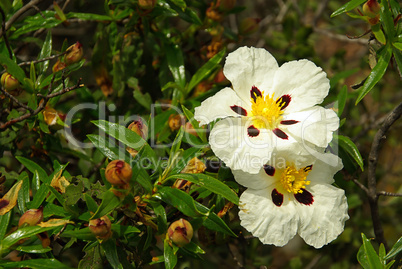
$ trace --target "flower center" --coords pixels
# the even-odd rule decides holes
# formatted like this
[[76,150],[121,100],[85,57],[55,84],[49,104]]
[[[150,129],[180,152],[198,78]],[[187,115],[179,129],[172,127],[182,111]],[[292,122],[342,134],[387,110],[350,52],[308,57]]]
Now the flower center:
[[289,192],[294,194],[301,193],[302,193],[305,186],[311,184],[309,183],[311,182],[306,180],[308,174],[311,170],[311,166],[308,166],[304,168],[302,168],[298,170],[292,165],[291,166],[287,166],[287,167],[282,174],[281,177],[280,181],[284,189]]
[[274,94],[272,94],[272,98],[269,94],[264,97],[264,91],[261,95],[251,99],[252,104],[251,108],[252,108],[251,114],[253,121],[253,125],[258,129],[264,128],[272,130],[275,129],[280,122],[282,118],[282,114],[283,112],[282,107],[284,104],[273,99]]

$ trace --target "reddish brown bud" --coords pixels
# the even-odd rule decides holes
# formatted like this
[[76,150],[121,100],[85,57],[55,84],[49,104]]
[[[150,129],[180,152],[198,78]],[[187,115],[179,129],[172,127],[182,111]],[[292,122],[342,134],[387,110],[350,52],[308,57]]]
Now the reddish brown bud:
[[111,222],[109,218],[107,216],[103,216],[103,217],[97,219],[93,219],[89,221],[89,225],[88,227],[90,230],[98,239],[105,240],[110,238],[112,234],[111,226]]
[[121,160],[114,160],[107,165],[105,172],[105,176],[108,181],[109,182],[113,185],[119,186],[124,185],[130,182],[132,175],[132,170],[131,166],[127,163]]
[[127,128],[136,133],[144,139],[146,139],[148,134],[148,127],[143,123],[144,122],[140,119],[132,122]]
[[182,247],[188,244],[191,240],[193,236],[193,229],[191,225],[188,221],[184,219],[181,219],[174,222],[169,226],[168,231],[168,236],[171,241],[177,245],[177,246]]
[[82,59],[83,55],[83,51],[82,44],[78,42],[77,41],[74,45],[70,46],[67,50],[68,51],[66,55],[65,56],[64,61],[66,64],[67,65],[71,65],[71,64],[79,62]]
[[170,128],[172,131],[179,130],[181,126],[185,124],[185,117],[182,115],[177,114],[175,115],[173,114],[169,116],[168,124]]
[[363,14],[371,18],[375,18],[379,13],[381,9],[381,7],[377,0],[368,0],[363,6]]
[[63,62],[62,63],[59,59],[53,66],[52,68],[52,72],[54,73],[58,71],[63,70],[65,68],[66,68],[67,65]]
[[43,218],[43,209],[42,207],[39,209],[32,209],[28,210],[20,217],[18,225],[20,227],[25,224],[29,226],[34,226],[42,222]]
[[19,83],[17,79],[15,78],[10,74],[6,72],[2,74],[1,79],[1,83],[5,90],[10,91],[17,89],[19,87]]
[[250,35],[256,32],[258,32],[257,31],[259,27],[259,23],[261,20],[257,18],[246,18],[242,20],[239,25],[239,34],[244,35]]
[[156,4],[156,0],[139,0],[138,3],[139,7],[144,10],[149,10],[154,8]]

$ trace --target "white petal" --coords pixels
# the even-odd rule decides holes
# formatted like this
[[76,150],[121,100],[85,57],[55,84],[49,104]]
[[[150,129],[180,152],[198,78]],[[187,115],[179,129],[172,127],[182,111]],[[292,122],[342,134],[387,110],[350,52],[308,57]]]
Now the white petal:
[[258,173],[260,169],[270,158],[273,148],[271,140],[273,132],[262,129],[261,128],[259,136],[251,137],[248,135],[247,128],[252,124],[250,120],[245,117],[241,118],[225,118],[216,123],[211,132],[209,138],[209,142],[213,151],[226,165],[232,169],[239,169],[254,174]]
[[194,118],[199,122],[201,126],[219,118],[224,118],[230,116],[239,117],[240,115],[233,111],[230,107],[234,105],[240,106],[249,111],[251,111],[249,105],[241,100],[235,92],[230,88],[225,88],[210,97],[202,102],[200,106],[195,108]]
[[345,221],[350,218],[347,213],[348,207],[343,190],[328,184],[313,184],[307,188],[313,194],[314,200],[313,204],[309,206],[298,204],[297,208],[300,220],[299,235],[304,239],[306,243],[316,248],[320,248],[337,238],[338,235],[343,232]]
[[330,153],[321,153],[313,165],[312,169],[309,173],[307,179],[308,180],[314,183],[322,183],[331,184],[334,182],[333,178],[334,174],[343,168],[342,160],[337,156]]
[[311,143],[319,147],[327,147],[328,143],[332,140],[332,136],[333,132],[337,130],[339,126],[339,119],[337,115],[333,110],[329,109],[325,109],[319,106],[314,106],[314,107],[303,111],[292,113],[287,115],[287,119],[297,120],[299,122],[295,124],[286,126],[286,131],[290,133],[294,138],[300,142],[307,151],[314,151],[309,153],[313,154],[315,150],[314,148],[310,148],[306,142]]
[[240,184],[248,188],[255,189],[263,189],[268,187],[275,183],[276,179],[274,177],[270,176],[269,176],[265,173],[264,169],[262,169],[257,173],[259,174],[252,174],[245,172],[241,170],[232,170],[232,172],[236,181]]
[[241,47],[227,56],[223,72],[226,77],[232,84],[234,89],[237,93],[244,101],[249,102],[251,101],[250,91],[253,85],[265,92],[272,89],[273,80],[276,70],[278,70],[278,65],[274,57],[269,52],[264,49],[251,47],[252,48],[245,47]]
[[297,61],[293,61],[283,64],[275,74],[274,89],[276,99],[286,94],[290,94],[291,98],[291,101],[286,109],[287,113],[305,109],[321,103],[327,95],[330,87],[329,85],[329,81],[324,72],[312,62],[307,60],[301,60]]
[[298,225],[298,218],[294,203],[285,198],[283,204],[279,207],[272,202],[271,197],[272,188],[268,188],[258,190],[248,189],[240,196],[240,207],[239,216],[241,221],[241,225],[255,236],[259,238],[262,243],[267,244],[273,244],[276,246],[283,246],[288,243],[289,240],[293,238],[297,231]]

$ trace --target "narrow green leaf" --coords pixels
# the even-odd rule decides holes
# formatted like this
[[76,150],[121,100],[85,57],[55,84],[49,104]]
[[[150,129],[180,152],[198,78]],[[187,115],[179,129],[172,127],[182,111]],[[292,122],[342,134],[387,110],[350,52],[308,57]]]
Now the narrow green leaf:
[[158,191],[155,196],[159,198],[168,204],[176,208],[180,211],[187,216],[192,217],[197,217],[201,216],[200,212],[196,209],[194,199],[188,194],[178,189],[174,188],[167,187],[163,187],[158,190]]
[[221,195],[229,201],[237,205],[238,205],[239,201],[237,194],[226,185],[220,181],[210,176],[203,174],[174,174],[176,175],[171,175],[167,178],[170,179],[178,179],[178,178],[186,180],[205,188],[209,190],[214,193]]
[[338,117],[342,117],[341,116],[346,104],[347,95],[348,95],[347,91],[347,87],[348,86],[344,85],[339,93],[337,97],[337,100],[335,106]]
[[0,254],[3,253],[13,245],[19,241],[20,240],[25,238],[30,237],[39,233],[50,230],[56,228],[54,227],[47,227],[43,228],[38,226],[30,226],[26,227],[20,228],[18,230],[10,234],[1,241],[0,246]]
[[379,257],[381,264],[386,265],[386,260],[384,258],[386,254],[386,251],[383,243],[381,243],[379,249],[378,257]]
[[27,168],[30,172],[35,173],[35,171],[37,171],[39,176],[39,178],[42,182],[45,181],[48,176],[44,169],[41,166],[30,160],[21,156],[16,156],[16,159]]
[[184,89],[185,83],[186,83],[184,63],[182,51],[177,45],[166,43],[165,46],[166,55],[168,64],[168,66],[172,74],[175,81],[181,89]]
[[34,196],[33,200],[27,204],[28,208],[32,209],[36,209],[39,208],[42,203],[46,198],[49,192],[48,185],[49,184],[41,184],[38,190]]
[[78,269],[88,269],[86,268],[95,269],[103,269],[103,262],[99,244],[95,245],[97,246],[91,248],[87,250],[85,250],[86,254],[85,255],[80,261],[78,267]]
[[98,208],[98,206],[94,199],[89,195],[85,193],[84,196],[85,201],[88,209],[90,212],[96,212],[97,208]]
[[79,13],[71,12],[65,15],[68,19],[71,18],[76,18],[84,20],[88,20],[103,21],[112,21],[112,17],[106,15],[102,15],[90,13]]
[[390,61],[392,54],[392,49],[390,45],[387,45],[379,54],[379,58],[377,64],[372,70],[361,89],[358,97],[356,103],[357,104],[361,101],[366,94],[370,92],[370,91],[384,75]]
[[387,37],[387,42],[393,43],[395,34],[395,29],[393,17],[389,8],[389,1],[387,0],[383,0],[382,3],[383,8],[381,8],[380,12],[380,16],[383,27],[385,34]]
[[26,205],[30,200],[30,193],[29,195],[30,189],[30,184],[28,175],[25,171],[20,174],[19,179],[20,180],[23,182],[20,190],[18,193],[18,208],[19,208],[21,212],[25,212],[27,210]]
[[[48,31],[44,42],[42,46],[41,52],[39,53],[38,60],[49,57],[51,55],[52,47],[52,38],[51,31]],[[38,63],[38,68],[39,72],[41,75],[40,76],[47,71],[49,64],[50,61],[46,61]]]
[[89,241],[96,240],[96,238],[94,234],[92,233],[88,227],[81,229],[67,230],[63,231],[60,235],[62,237],[68,237],[75,238],[81,240],[87,240]]
[[133,226],[127,226],[119,224],[112,224],[112,228],[111,226],[113,232],[117,233],[119,237],[127,236],[128,235],[134,233],[139,233],[142,231],[137,228]]
[[18,246],[16,249],[16,250],[27,253],[44,253],[52,251],[51,247],[43,248],[44,247],[40,244],[37,245],[22,246]]
[[369,239],[367,239],[365,235],[362,232],[361,236],[362,236],[364,252],[367,259],[368,265],[369,263],[370,268],[383,268],[383,267],[378,256],[373,247]]
[[102,137],[98,135],[90,134],[91,135],[87,135],[88,139],[102,152],[105,156],[106,157],[111,160],[116,160],[120,159],[119,152],[117,148],[118,147],[109,147],[108,145],[109,143]]
[[64,198],[56,189],[49,185],[47,185],[47,186],[49,190],[56,198],[59,203],[63,206],[64,206],[65,200]]
[[386,42],[386,38],[383,31],[382,30],[380,26],[380,24],[376,24],[371,27],[372,29],[372,31],[376,39],[381,43],[385,45],[387,41]]
[[114,269],[123,269],[123,267],[119,260],[117,253],[116,244],[116,242],[115,241],[110,239],[110,240],[103,241],[101,245],[102,248],[105,252],[106,257],[110,264]]
[[357,254],[357,259],[360,264],[364,269],[374,269],[372,268],[371,268],[369,262],[368,263],[368,258],[363,245],[359,248],[359,250]]
[[204,128],[200,127],[198,121],[197,122],[194,118],[194,114],[184,106],[182,104],[182,108],[183,112],[195,130],[202,142],[207,143],[207,139],[206,136],[207,130]]
[[400,76],[402,76],[402,54],[401,50],[396,49],[398,48],[393,47],[393,55],[396,62],[398,71]]
[[197,71],[193,76],[190,81],[187,87],[186,93],[188,94],[193,88],[203,80],[207,78],[215,71],[218,66],[218,65],[222,60],[225,55],[226,51],[225,48],[215,55],[206,63],[199,69]]
[[392,43],[395,48],[397,48],[397,49],[402,51],[402,42],[394,42]]
[[336,143],[338,143],[340,147],[342,147],[357,163],[360,167],[363,172],[364,169],[364,165],[362,157],[357,147],[350,138],[340,135],[336,135],[334,134],[333,136]]
[[38,258],[40,259],[33,259],[21,261],[14,262],[0,261],[0,266],[3,268],[23,268],[42,269],[52,269],[56,268],[61,269],[69,269],[72,267],[69,267],[63,263],[55,259],[42,259]]
[[192,158],[196,157],[201,150],[201,148],[191,147],[193,148],[186,149],[181,155],[178,162],[175,165],[170,172],[173,174],[177,174],[178,173],[185,168],[185,167]]
[[168,269],[173,269],[177,263],[177,257],[174,253],[173,249],[169,244],[169,243],[168,239],[165,239],[164,242],[164,258],[165,268]]
[[116,197],[112,191],[108,190],[103,195],[102,201],[100,205],[97,210],[91,218],[92,219],[94,219],[99,218],[108,214],[112,212],[117,207],[120,205],[120,201],[119,198]]
[[337,10],[332,13],[331,16],[332,17],[336,16],[354,9],[355,8],[359,6],[365,2],[367,1],[365,0],[351,0],[345,4]]
[[25,73],[22,68],[17,65],[14,61],[9,58],[7,54],[0,54],[0,61],[1,65],[5,68],[8,73],[9,73],[14,77],[25,87],[29,87],[25,81],[26,75],[25,77]]
[[151,200],[147,200],[147,201],[152,207],[157,217],[158,230],[158,234],[161,234],[167,231],[167,217],[165,208],[159,203]]
[[5,214],[0,216],[0,242],[2,241],[7,232],[9,223],[10,221],[11,215],[13,211],[10,211]]
[[393,245],[391,249],[384,258],[387,260],[388,260],[394,257],[400,253],[401,251],[402,253],[402,237],[400,237],[397,242]]

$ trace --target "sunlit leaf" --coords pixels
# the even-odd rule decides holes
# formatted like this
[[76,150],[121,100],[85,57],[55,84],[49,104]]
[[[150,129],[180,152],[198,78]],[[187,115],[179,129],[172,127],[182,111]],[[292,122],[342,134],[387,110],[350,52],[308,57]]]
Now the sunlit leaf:
[[340,135],[335,135],[334,133],[333,138],[334,136],[334,141],[339,144],[339,146],[343,148],[356,162],[360,167],[363,172],[364,168],[364,165],[362,157],[357,147],[350,138]]
[[13,186],[0,200],[0,215],[3,215],[10,211],[17,203],[18,197],[18,193],[20,190],[22,186],[23,181],[21,180],[16,183]]
[[351,0],[335,11],[331,14],[331,17],[333,17],[349,11],[350,11],[359,6],[365,2],[367,1],[365,0]]

